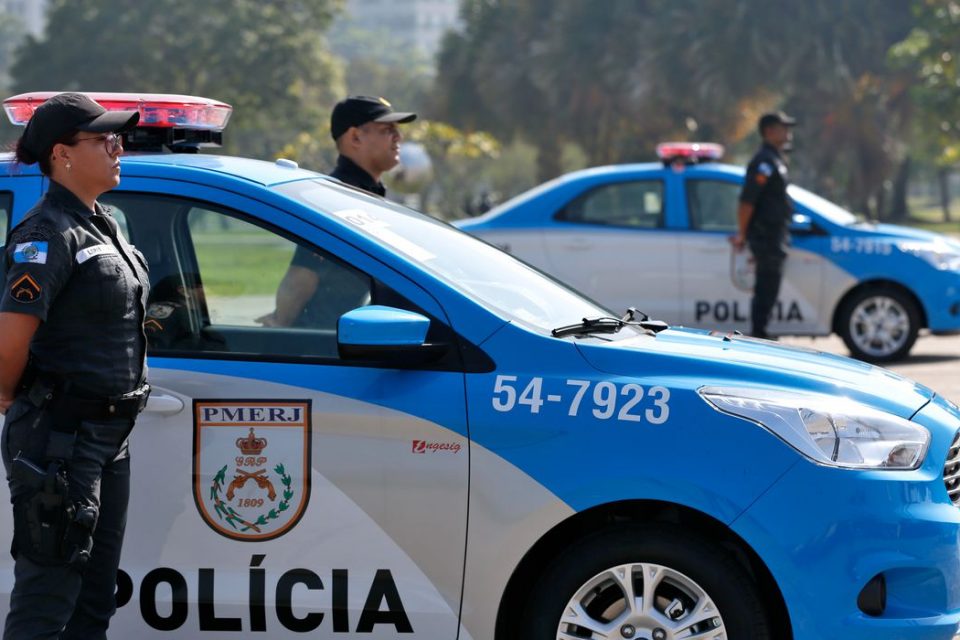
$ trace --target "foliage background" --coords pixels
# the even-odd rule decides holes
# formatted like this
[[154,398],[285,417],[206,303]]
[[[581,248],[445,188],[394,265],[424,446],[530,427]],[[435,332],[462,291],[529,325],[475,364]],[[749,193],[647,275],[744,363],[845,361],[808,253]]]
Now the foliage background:
[[[330,170],[335,155],[327,124],[333,102],[349,93],[387,96],[399,109],[418,111],[422,119],[404,131],[431,152],[435,180],[419,191],[419,205],[447,218],[464,215],[571,169],[598,164],[650,160],[655,143],[667,139],[719,141],[727,146],[730,160],[743,163],[756,145],[755,121],[761,112],[781,108],[799,118],[791,170],[794,180],[871,218],[904,221],[928,205],[915,196],[928,193],[939,217],[950,221],[951,186],[960,156],[960,79],[956,70],[960,44],[960,0],[812,0],[790,3],[732,0],[461,0],[462,29],[449,33],[435,58],[429,58],[386,31],[364,31],[342,19],[343,0],[151,0],[51,0],[47,29],[39,38],[24,37],[22,25],[0,13],[0,89],[8,93],[48,89],[123,90],[207,95],[231,103],[236,110],[226,136],[226,152],[268,158],[284,155],[318,170]],[[0,141],[10,142],[18,133],[6,124],[0,125]]]

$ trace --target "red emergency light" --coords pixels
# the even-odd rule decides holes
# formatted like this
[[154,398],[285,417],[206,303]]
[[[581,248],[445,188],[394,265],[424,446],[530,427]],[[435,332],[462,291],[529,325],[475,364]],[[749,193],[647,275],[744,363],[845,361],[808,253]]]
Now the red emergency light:
[[718,161],[724,155],[724,147],[718,143],[696,142],[665,142],[656,146],[657,157],[666,164],[679,162],[689,164],[701,162]]
[[[139,111],[140,119],[135,128],[123,134],[125,151],[154,152],[166,149],[181,153],[195,153],[202,147],[213,147],[222,145],[222,133],[232,113],[232,106],[221,102],[201,97],[169,94],[94,92],[82,92],[109,111]],[[3,107],[13,125],[25,126],[39,105],[60,92],[30,92],[5,99]]]
[[[169,94],[82,92],[109,111],[140,111],[139,127],[175,128],[221,131],[225,128],[232,111],[232,106],[221,102],[201,97]],[[3,107],[13,125],[25,126],[38,106],[60,92],[32,92],[14,96],[4,100]]]

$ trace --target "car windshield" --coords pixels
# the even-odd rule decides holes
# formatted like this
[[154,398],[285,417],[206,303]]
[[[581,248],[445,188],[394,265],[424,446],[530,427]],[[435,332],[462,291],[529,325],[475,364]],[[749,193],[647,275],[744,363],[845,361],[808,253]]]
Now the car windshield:
[[854,224],[858,221],[855,215],[828,200],[795,185],[789,185],[787,194],[798,204],[820,215],[836,225],[847,226]]
[[424,214],[368,196],[353,189],[323,180],[306,180],[280,185],[278,190],[316,210],[339,218],[428,271],[467,296],[504,317],[546,330],[587,317],[611,315],[609,311],[532,267],[492,246],[449,225]]

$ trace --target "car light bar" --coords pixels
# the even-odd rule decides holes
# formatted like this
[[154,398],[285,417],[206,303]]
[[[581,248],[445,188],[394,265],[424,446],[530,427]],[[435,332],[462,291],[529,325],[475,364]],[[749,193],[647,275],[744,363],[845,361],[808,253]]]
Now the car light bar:
[[667,142],[657,145],[656,152],[659,159],[666,163],[682,162],[687,163],[694,163],[708,161],[716,161],[722,158],[725,150],[723,146],[715,143],[685,142]]
[[[169,94],[84,92],[89,97],[109,111],[140,111],[139,127],[168,128],[214,131],[222,131],[226,126],[232,112],[231,105],[201,97]],[[38,106],[60,92],[32,92],[14,96],[4,100],[3,107],[12,125],[25,126]]]

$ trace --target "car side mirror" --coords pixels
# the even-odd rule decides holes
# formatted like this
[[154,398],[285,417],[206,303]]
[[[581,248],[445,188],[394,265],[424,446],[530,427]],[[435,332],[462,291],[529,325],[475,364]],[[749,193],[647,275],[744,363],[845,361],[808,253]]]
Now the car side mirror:
[[445,351],[445,346],[426,343],[426,338],[430,325],[430,319],[418,313],[381,305],[370,305],[348,311],[339,318],[337,335],[339,356],[344,359],[398,365],[422,364],[438,359]]

